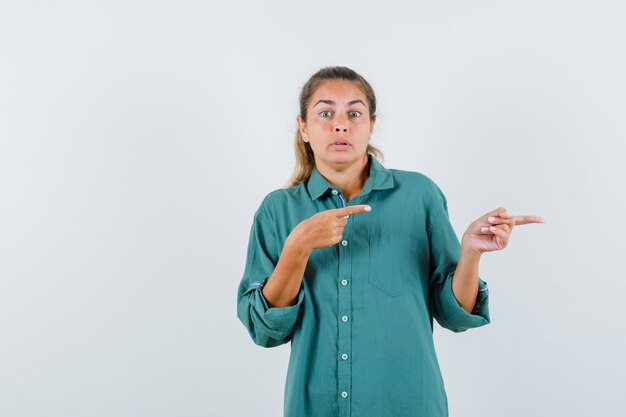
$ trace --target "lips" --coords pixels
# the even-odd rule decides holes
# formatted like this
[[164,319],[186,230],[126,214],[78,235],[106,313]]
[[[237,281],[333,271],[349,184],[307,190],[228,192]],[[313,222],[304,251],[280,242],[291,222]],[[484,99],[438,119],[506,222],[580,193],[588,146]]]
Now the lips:
[[348,149],[350,145],[345,141],[336,141],[332,143],[331,142],[330,148],[336,151],[341,151],[346,150]]

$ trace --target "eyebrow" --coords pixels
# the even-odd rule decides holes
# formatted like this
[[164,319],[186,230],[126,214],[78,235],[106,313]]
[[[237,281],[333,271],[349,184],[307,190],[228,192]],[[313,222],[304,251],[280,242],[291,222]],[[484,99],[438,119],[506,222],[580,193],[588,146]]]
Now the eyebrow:
[[[323,100],[319,100],[313,107],[317,106],[318,104],[323,103],[332,105],[336,104],[333,100],[329,100],[321,99]],[[360,103],[364,106],[366,107],[362,100],[356,99],[358,100],[353,100],[349,102],[348,101],[348,106],[352,105],[356,103]]]

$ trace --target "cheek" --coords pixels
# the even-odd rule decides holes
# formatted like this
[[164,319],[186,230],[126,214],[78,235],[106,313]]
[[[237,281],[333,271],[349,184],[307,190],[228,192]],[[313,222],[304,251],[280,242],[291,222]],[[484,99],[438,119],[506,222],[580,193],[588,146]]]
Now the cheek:
[[325,129],[331,124],[327,121],[323,121],[315,120],[309,127],[315,131],[320,131]]
[[330,125],[325,125],[322,123],[318,123],[314,124],[309,127],[309,132],[312,137],[317,139],[317,141],[326,141],[329,131],[332,128],[328,126]]
[[369,121],[365,119],[366,120],[361,120],[356,123],[356,125],[360,128],[369,130],[370,126],[370,125]]

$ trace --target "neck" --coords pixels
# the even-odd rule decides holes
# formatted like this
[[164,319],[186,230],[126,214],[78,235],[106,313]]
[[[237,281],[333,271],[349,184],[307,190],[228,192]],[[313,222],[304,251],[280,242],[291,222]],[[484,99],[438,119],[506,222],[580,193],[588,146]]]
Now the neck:
[[364,158],[346,167],[338,167],[328,166],[321,164],[315,164],[321,175],[334,187],[340,189],[347,203],[360,193],[364,186],[369,176],[368,154],[364,154]]

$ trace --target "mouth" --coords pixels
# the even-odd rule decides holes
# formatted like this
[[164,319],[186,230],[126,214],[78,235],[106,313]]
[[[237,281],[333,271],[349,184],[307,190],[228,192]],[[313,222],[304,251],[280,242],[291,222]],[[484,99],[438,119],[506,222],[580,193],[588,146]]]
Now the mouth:
[[339,151],[349,149],[347,148],[351,145],[346,141],[339,140],[330,144],[330,147],[334,150],[335,150]]
[[345,137],[336,137],[336,139],[332,140],[330,144],[330,146],[335,145],[350,145],[350,141]]

